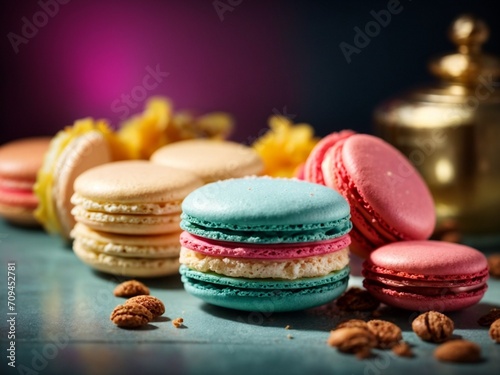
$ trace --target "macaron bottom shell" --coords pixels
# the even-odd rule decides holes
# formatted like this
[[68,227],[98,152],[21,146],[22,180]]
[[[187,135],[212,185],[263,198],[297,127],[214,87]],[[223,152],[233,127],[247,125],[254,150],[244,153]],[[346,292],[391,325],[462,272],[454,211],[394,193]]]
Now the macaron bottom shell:
[[[332,281],[323,284],[317,280],[323,278],[302,279],[291,281],[286,281],[279,285],[280,281],[265,281],[247,280],[253,288],[247,288],[244,280],[240,278],[228,283],[225,276],[226,282],[218,284],[212,281],[217,279],[202,273],[196,278],[192,270],[182,265],[180,271],[182,281],[187,292],[200,299],[213,305],[244,311],[255,311],[268,313],[296,311],[316,307],[327,303],[339,297],[347,287],[349,276],[349,266],[335,273]],[[273,286],[278,288],[270,288],[265,286],[266,282],[270,282]],[[294,282],[301,283],[301,288],[294,287]],[[259,282],[265,285],[258,288]],[[327,274],[326,278],[333,277]],[[213,282],[202,281],[205,279]]]
[[40,225],[38,221],[35,218],[33,213],[34,209],[32,208],[27,208],[22,206],[18,206],[3,204],[0,203],[0,216],[7,221],[12,224],[13,224],[25,227],[36,227]]
[[461,310],[471,306],[479,302],[486,291],[487,287],[486,285],[475,291],[452,294],[444,294],[436,296],[426,296],[414,293],[403,292],[381,287],[377,285],[373,285],[364,280],[363,285],[373,296],[382,302],[390,306],[408,310],[418,311],[423,312],[432,310],[442,312]]
[[76,256],[84,263],[96,270],[115,275],[131,277],[142,277],[146,278],[153,277],[160,277],[178,274],[179,262],[178,257],[160,258],[128,258],[104,254],[92,251],[83,246],[76,240],[73,244],[73,250]]

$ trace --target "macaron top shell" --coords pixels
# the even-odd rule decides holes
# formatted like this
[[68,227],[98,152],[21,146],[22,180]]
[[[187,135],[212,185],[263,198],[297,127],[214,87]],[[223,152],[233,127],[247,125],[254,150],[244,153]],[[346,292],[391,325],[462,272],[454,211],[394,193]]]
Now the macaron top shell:
[[347,138],[341,146],[342,165],[350,179],[350,185],[354,185],[363,200],[383,221],[388,227],[393,228],[404,238],[417,240],[426,239],[432,234],[435,224],[435,212],[432,197],[426,185],[421,177],[403,154],[377,137],[363,134],[356,134]]
[[99,202],[119,202],[124,203],[145,202],[153,202],[160,203],[181,200],[191,191],[202,185],[202,181],[190,172],[158,165],[145,161],[121,161],[106,164],[90,169],[80,175],[75,181],[75,192],[84,198]]
[[244,177],[244,176],[260,174],[263,169],[263,162],[255,151],[251,148],[238,143],[220,140],[197,139],[184,141],[175,142],[159,149],[151,156],[151,161],[155,163],[190,171],[196,174],[206,182],[210,182],[230,178]]
[[332,189],[317,184],[291,179],[283,179],[262,177],[260,178],[248,178],[232,179],[208,184],[196,190],[186,197],[182,205],[184,217],[210,223],[215,227],[220,226],[235,226],[239,228],[305,225],[320,226],[325,223],[330,223],[349,218],[350,212],[349,206],[345,199]]
[[411,274],[416,276],[420,275],[425,276],[443,276],[452,275],[459,278],[462,275],[468,278],[472,275],[487,275],[487,261],[485,256],[480,252],[468,246],[439,241],[403,241],[386,245],[372,252],[363,265],[364,268],[375,272],[395,275],[400,274],[407,277]]
[[43,156],[48,149],[51,138],[45,137],[35,137],[22,139],[10,142],[0,147],[0,175],[5,178],[13,178],[23,180],[35,180],[38,171],[42,164]]

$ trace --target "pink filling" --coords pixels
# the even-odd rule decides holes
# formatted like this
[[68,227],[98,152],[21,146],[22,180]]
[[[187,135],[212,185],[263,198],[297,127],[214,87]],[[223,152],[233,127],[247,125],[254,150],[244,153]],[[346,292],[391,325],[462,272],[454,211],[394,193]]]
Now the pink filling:
[[184,231],[180,237],[180,242],[183,247],[195,251],[211,256],[237,258],[260,259],[290,259],[314,256],[326,254],[338,251],[347,248],[351,242],[349,234],[335,239],[331,240],[305,243],[287,244],[249,244],[229,242],[210,240],[196,236]]
[[38,204],[38,198],[34,195],[32,190],[20,189],[7,187],[0,187],[0,203],[7,205],[17,205],[26,207],[31,208],[35,208]]

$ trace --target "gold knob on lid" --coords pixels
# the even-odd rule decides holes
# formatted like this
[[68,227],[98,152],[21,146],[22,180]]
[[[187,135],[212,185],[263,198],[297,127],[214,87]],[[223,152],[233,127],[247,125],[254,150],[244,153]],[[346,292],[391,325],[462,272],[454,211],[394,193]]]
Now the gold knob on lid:
[[479,53],[483,44],[485,43],[489,36],[489,28],[483,21],[470,15],[463,15],[454,21],[450,29],[449,36],[452,42],[458,46],[458,52],[465,54],[470,54]]
[[467,84],[475,84],[480,76],[494,77],[500,77],[500,61],[497,57],[486,54],[481,51],[483,45],[487,40],[489,36],[489,29],[485,22],[471,15],[462,15],[454,21],[450,28],[449,35],[452,42],[457,46],[458,52],[440,57],[430,62],[430,70],[440,78],[462,83]]

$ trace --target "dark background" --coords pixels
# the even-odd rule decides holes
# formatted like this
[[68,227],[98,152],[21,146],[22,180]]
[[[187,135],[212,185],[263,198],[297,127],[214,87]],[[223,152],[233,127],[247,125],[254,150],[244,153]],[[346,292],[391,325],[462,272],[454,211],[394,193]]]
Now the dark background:
[[[372,132],[371,117],[374,107],[382,101],[418,84],[433,80],[426,67],[429,57],[455,49],[447,37],[447,31],[454,18],[466,11],[479,16],[489,23],[491,34],[484,50],[500,55],[500,14],[495,1],[434,1],[400,0],[401,12],[392,16],[390,21],[348,64],[338,45],[342,42],[353,44],[355,26],[363,29],[374,17],[369,13],[387,9],[389,1],[295,1],[221,0],[232,9],[224,12],[221,19],[214,6],[214,1],[106,0],[72,0],[60,7],[27,43],[19,45],[17,54],[7,36],[12,33],[22,36],[23,17],[31,21],[42,8],[39,1],[1,1],[1,101],[0,143],[20,137],[36,135],[50,135],[81,117],[107,118],[117,128],[124,112],[112,108],[112,104],[141,84],[148,67],[170,73],[147,95],[165,95],[172,99],[176,108],[192,108],[202,112],[220,110],[232,113],[238,122],[232,139],[248,143],[267,126],[267,118],[274,113],[285,113],[295,120],[311,123],[319,136],[344,128]],[[130,113],[141,112],[144,102],[138,102]],[[56,0],[40,0],[48,4]]]

